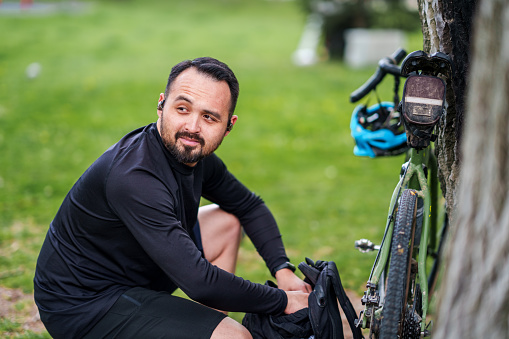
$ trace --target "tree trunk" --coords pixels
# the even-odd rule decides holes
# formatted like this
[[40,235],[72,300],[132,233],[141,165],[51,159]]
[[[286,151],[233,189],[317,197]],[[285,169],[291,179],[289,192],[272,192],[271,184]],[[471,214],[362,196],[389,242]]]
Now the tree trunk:
[[[472,47],[468,94],[466,101],[465,130],[463,138],[459,135],[463,157],[458,189],[455,219],[450,235],[437,315],[437,325],[433,334],[434,339],[457,338],[509,338],[509,109],[509,4],[507,0],[482,0],[476,14],[475,33]],[[458,85],[456,80],[453,87]]]
[[464,96],[466,85],[466,78],[468,73],[471,30],[471,24],[475,6],[475,0],[418,0],[423,34],[423,50],[428,53],[440,51],[451,56],[455,67],[452,82],[448,82],[447,101],[448,106],[446,113],[440,122],[438,130],[439,137],[436,143],[436,148],[439,166],[439,177],[443,194],[446,200],[448,214],[452,223],[455,218],[456,186],[459,173],[459,166],[461,158],[460,151],[460,146],[464,112]]

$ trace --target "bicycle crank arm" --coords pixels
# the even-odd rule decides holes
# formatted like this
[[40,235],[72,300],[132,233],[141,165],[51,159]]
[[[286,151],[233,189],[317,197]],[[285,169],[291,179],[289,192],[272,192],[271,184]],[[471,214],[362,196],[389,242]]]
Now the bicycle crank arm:
[[370,240],[366,239],[362,239],[355,241],[355,248],[357,248],[360,252],[365,253],[372,251],[378,250],[380,249],[380,245],[376,245],[371,242]]

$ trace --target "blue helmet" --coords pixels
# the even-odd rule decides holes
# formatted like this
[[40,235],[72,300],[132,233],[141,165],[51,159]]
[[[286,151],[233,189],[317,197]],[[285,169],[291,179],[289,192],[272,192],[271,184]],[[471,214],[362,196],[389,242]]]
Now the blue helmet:
[[357,156],[368,156],[373,158],[377,156],[394,155],[404,153],[408,148],[406,134],[399,118],[399,112],[394,111],[394,104],[390,102],[384,102],[368,107],[364,105],[359,105],[354,109],[350,124],[351,134],[357,144],[354,148],[354,154]]

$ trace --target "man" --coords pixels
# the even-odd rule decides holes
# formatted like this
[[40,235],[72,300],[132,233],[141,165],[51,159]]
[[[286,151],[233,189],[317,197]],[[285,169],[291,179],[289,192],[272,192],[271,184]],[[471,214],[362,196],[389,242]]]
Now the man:
[[[233,176],[214,152],[237,121],[237,116],[233,115],[238,95],[238,83],[232,71],[223,63],[211,58],[200,58],[182,62],[172,68],[165,91],[159,98],[157,122],[129,133],[97,159],[70,190],[51,225],[39,256],[34,281],[34,295],[42,320],[50,334],[56,338],[84,337],[89,338],[113,337],[126,338],[251,338],[244,327],[217,310],[275,314],[292,313],[307,306],[307,299],[310,287],[295,275],[289,262],[274,218],[262,200],[252,193]],[[242,228],[251,239],[276,279],[280,289],[250,282],[234,275]],[[193,301],[170,295],[177,287],[186,293]],[[216,204],[198,208],[201,196]]]

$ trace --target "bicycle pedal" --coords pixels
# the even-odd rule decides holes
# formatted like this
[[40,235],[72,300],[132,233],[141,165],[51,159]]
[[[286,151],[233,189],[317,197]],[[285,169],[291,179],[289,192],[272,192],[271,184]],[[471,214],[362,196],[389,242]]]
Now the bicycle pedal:
[[375,245],[374,243],[367,239],[361,239],[356,241],[355,242],[355,248],[357,248],[360,252],[365,253],[376,250],[377,250],[381,249],[379,245]]

